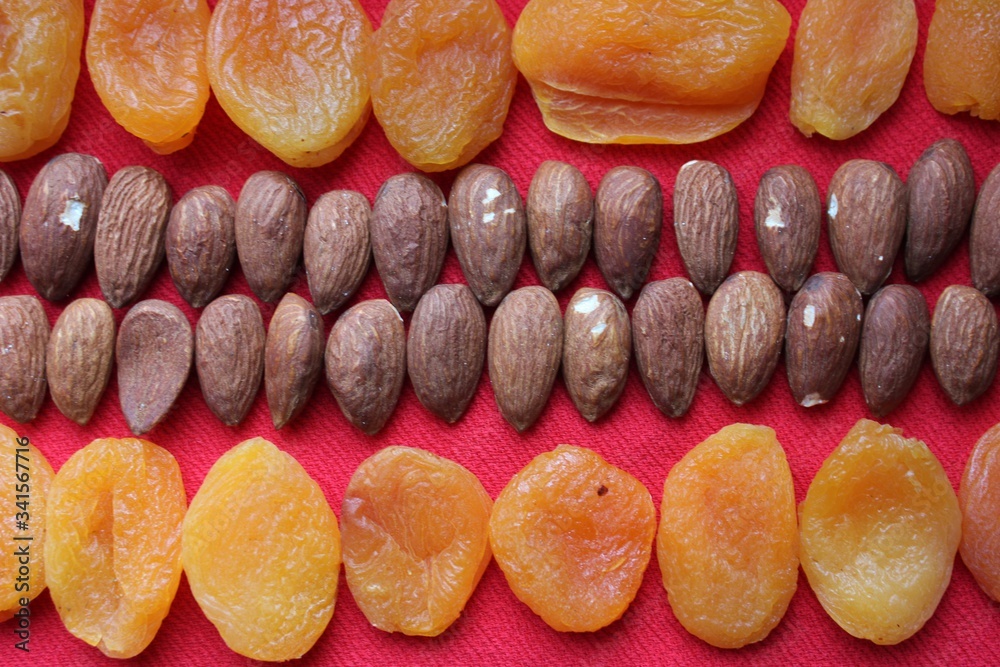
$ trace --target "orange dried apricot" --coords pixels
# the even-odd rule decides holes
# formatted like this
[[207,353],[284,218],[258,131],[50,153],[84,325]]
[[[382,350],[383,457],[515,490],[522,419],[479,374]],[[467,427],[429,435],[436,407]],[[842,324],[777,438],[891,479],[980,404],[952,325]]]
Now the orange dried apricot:
[[354,473],[344,495],[341,518],[343,553],[347,582],[355,601],[371,624],[383,631],[434,637],[448,628],[460,615],[491,559],[488,535],[492,501],[478,479],[463,466],[420,449],[394,446],[385,448],[363,462]]
[[915,52],[918,26],[914,0],[809,0],[802,11],[796,36],[791,77],[790,121],[807,137],[815,132],[832,139],[846,139],[866,129],[897,100]]
[[331,620],[334,610],[341,557],[340,535],[337,520],[318,485],[294,458],[260,437],[241,442],[219,458],[207,474],[184,519],[182,543],[184,569],[194,598],[231,650],[255,660],[280,661],[301,657],[313,646]]
[[48,148],[57,142],[67,125],[80,69],[80,59],[84,30],[84,10],[82,0],[53,0],[45,2],[34,0],[5,0],[0,6],[0,162],[28,158]]
[[657,544],[657,556],[672,610],[681,624],[691,633],[715,647],[736,648],[764,639],[780,622],[798,585],[798,532],[793,481],[785,454],[772,428],[733,423],[696,446],[672,468],[665,482]]
[[127,658],[139,654],[154,638],[173,601],[181,575],[181,526],[187,505],[178,463],[168,451],[148,441],[132,439],[98,439],[75,453],[54,476],[47,504],[45,553],[47,586],[61,618],[69,633],[98,648],[108,657]]
[[880,644],[896,644],[912,636],[932,616],[949,583],[961,535],[961,514],[955,493],[939,461],[922,441],[904,438],[899,429],[862,419],[854,426],[817,472],[799,509],[801,563],[811,587],[827,613],[849,634]]
[[790,32],[790,15],[777,0],[644,0],[531,0],[525,7],[514,29],[513,54],[515,65],[527,79],[548,129],[572,139],[595,143],[689,143],[703,141],[733,129],[753,113],[761,101],[769,74],[782,52]]
[[495,0],[391,0],[385,10],[380,28],[374,33],[372,55],[368,70],[374,112],[392,146],[412,165],[427,172],[441,171],[465,165],[501,134],[515,86],[517,73],[510,55],[511,32]]
[[490,523],[490,541],[494,556],[514,594],[551,627],[560,631],[582,632],[599,630],[622,616],[637,593],[650,558],[656,526],[655,511],[650,494],[640,481],[588,449],[562,444],[551,452],[540,454],[512,478],[496,499]]
[[937,0],[934,13],[929,26],[923,65],[924,86],[929,101],[936,110],[948,114],[970,111],[971,115],[990,120],[1000,120],[1000,4],[995,0]]
[[223,108],[236,125],[287,164],[297,167],[316,167],[334,160],[359,136],[370,114],[369,84],[365,71],[370,49],[372,31],[370,22],[357,0],[291,0],[220,0],[213,11],[207,38],[207,65],[211,87]]
[[138,137],[156,153],[167,154],[183,148],[191,143],[209,96],[209,83],[205,60],[205,40],[211,13],[205,0],[96,0],[91,20],[86,48],[86,57],[90,75],[96,91],[113,118],[129,132]]
[[993,600],[1000,601],[1000,424],[996,424],[982,436],[971,452],[960,484],[959,497],[962,514],[962,536],[960,551],[963,560],[979,585]]

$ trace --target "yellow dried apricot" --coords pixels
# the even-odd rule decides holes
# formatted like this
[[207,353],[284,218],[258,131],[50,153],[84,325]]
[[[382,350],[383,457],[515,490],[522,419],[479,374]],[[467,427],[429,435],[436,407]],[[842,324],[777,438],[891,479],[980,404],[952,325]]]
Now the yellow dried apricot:
[[956,496],[939,461],[923,441],[903,438],[900,430],[865,419],[859,421],[820,467],[799,509],[801,564],[814,593],[828,614],[849,634],[881,644],[896,644],[915,634],[933,614],[950,581],[954,560],[961,536],[961,514]]
[[113,118],[129,132],[143,140],[146,145],[159,154],[168,154],[191,144],[209,96],[209,83],[205,60],[205,42],[210,16],[206,0],[96,0],[91,18],[86,50],[88,68],[96,91]]
[[933,17],[929,26],[923,65],[923,75],[926,94],[933,107],[942,113],[951,114],[968,111],[974,116],[990,120],[1000,120],[1000,4],[995,0],[937,0]]
[[168,451],[152,443],[132,438],[96,440],[73,454],[53,479],[47,506],[45,554],[47,582],[52,599],[68,631],[110,657],[127,658],[139,654],[153,640],[173,601],[181,575],[181,526],[187,505],[178,463]]
[[341,557],[341,543],[337,520],[319,486],[293,457],[259,437],[240,443],[219,458],[207,474],[183,521],[183,565],[193,596],[231,650],[255,660],[280,661],[301,657],[313,646],[331,620],[334,610]]
[[771,428],[733,423],[696,446],[672,468],[665,482],[656,552],[672,610],[681,624],[691,633],[715,647],[736,648],[764,639],[780,622],[798,585],[798,532],[793,481],[785,454]]
[[494,556],[514,594],[551,627],[560,631],[586,632],[601,629],[621,617],[635,597],[650,558],[656,526],[655,511],[650,494],[640,481],[588,449],[562,444],[553,451],[539,455],[511,479],[496,500],[490,523],[490,540]]
[[356,470],[344,494],[341,520],[343,552],[347,581],[356,602],[371,624],[382,630],[410,635],[437,636],[458,618],[491,559],[488,533],[492,502],[479,480],[463,466],[420,449],[396,446],[383,449],[363,462]]
[[962,536],[960,551],[963,560],[979,585],[993,600],[1000,601],[1000,423],[985,433],[976,444],[970,455],[960,484],[959,497],[962,514]]

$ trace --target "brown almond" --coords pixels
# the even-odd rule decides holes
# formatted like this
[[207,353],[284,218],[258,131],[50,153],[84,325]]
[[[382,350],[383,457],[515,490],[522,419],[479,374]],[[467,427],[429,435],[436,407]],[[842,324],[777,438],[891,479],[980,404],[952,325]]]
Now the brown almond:
[[729,276],[716,291],[708,305],[705,322],[705,343],[710,372],[723,393],[736,405],[743,405],[757,396],[767,385],[773,374],[780,356],[785,333],[786,312],[782,293],[768,275],[752,271],[744,271]]
[[166,258],[173,282],[180,295],[194,308],[203,308],[220,292],[228,279],[236,257],[235,224],[235,202],[224,188],[214,185],[198,186],[187,192],[172,209],[166,231]]
[[794,293],[802,286],[811,270],[818,250],[822,221],[822,204],[816,183],[807,169],[797,165],[784,165],[770,168],[761,178],[755,198],[754,211],[755,229],[759,250],[771,276],[778,286],[787,292]]
[[192,329],[186,317],[175,305],[159,300],[146,300],[138,303],[130,309],[121,323],[116,345],[116,355],[119,398],[123,413],[131,431],[137,435],[150,431],[165,417],[182,390],[190,372],[194,343]]
[[18,240],[21,212],[21,199],[16,187],[8,174],[0,169],[0,282],[2,282],[12,267],[18,253]]
[[112,311],[107,303],[99,299],[83,298],[71,302],[60,315],[49,339],[46,357],[46,372],[50,393],[58,409],[68,418],[81,425],[88,423],[101,399],[110,379],[114,357],[116,325]]
[[406,373],[406,335],[402,319],[395,307],[386,300],[379,299],[361,302],[344,312],[333,327],[325,350],[325,366],[328,385],[342,412],[348,421],[368,435],[373,435],[383,428],[395,409]]
[[513,291],[505,297],[493,315],[488,338],[488,368],[495,399],[502,415],[519,432],[523,432],[537,420],[547,402],[560,365],[563,341],[563,321],[558,302],[550,290],[539,286],[529,286]]
[[811,276],[795,295],[788,309],[786,332],[785,363],[790,387],[795,401],[804,407],[811,407],[828,402],[839,390],[854,360],[860,338],[864,306],[860,294],[849,278],[840,273],[824,272]]
[[172,190],[160,172],[144,166],[127,166],[115,173],[104,191],[95,239],[94,260],[98,281],[105,299],[114,308],[121,308],[138,298],[151,282],[164,256],[164,235],[172,204]]
[[870,300],[864,317],[858,362],[859,373],[863,392],[870,411],[878,418],[887,415],[900,405],[916,382],[929,345],[930,331],[930,317],[927,303],[918,289],[908,285],[888,285],[879,290]]
[[243,295],[225,295],[214,300],[205,308],[198,321],[195,334],[195,365],[203,396],[210,410],[226,425],[233,426],[240,424],[249,413],[260,386],[264,370],[265,329],[260,311],[253,299]]
[[635,354],[640,376],[655,406],[669,417],[681,417],[686,413],[694,397],[703,363],[705,311],[701,296],[691,282],[682,277],[648,283],[639,295],[632,313],[632,331]]
[[49,301],[57,301],[67,298],[75,288],[86,271],[93,255],[94,240],[102,198],[107,182],[107,176],[103,165],[93,156],[74,153],[67,153],[55,157],[44,166],[33,182],[24,204],[19,231],[20,252],[26,276],[38,293]]
[[582,287],[570,300],[564,318],[564,334],[562,368],[567,390],[577,409],[585,419],[592,422],[604,415],[615,405],[624,390],[627,378],[631,351],[631,329],[627,312],[621,301],[609,291]]
[[275,171],[260,171],[250,176],[244,184],[236,204],[235,217],[235,235],[237,251],[243,272],[252,291],[264,302],[278,301],[287,291],[295,277],[303,247],[304,232],[308,211],[305,198],[296,181],[286,174]]
[[829,185],[827,213],[830,242],[839,270],[849,277],[862,294],[870,294],[877,290],[890,274],[906,228],[907,206],[906,188],[892,167],[884,163],[868,160],[855,159],[844,163],[835,173]]
[[50,332],[47,316],[39,300],[31,296],[0,296],[0,410],[18,422],[28,422],[35,418],[44,400],[46,392],[46,350]]
[[954,285],[943,290],[935,307],[931,324],[930,351],[933,368],[941,386],[952,401],[958,405],[965,405],[984,393],[991,385],[996,375],[1000,336],[996,312],[992,303],[979,291],[968,286]]
[[973,285],[989,297],[1000,295],[1000,165],[997,165],[982,184],[975,206],[969,239],[970,265]]
[[407,342],[407,364],[408,374],[418,399],[425,408],[449,423],[454,423],[463,415],[474,396],[482,374],[486,345],[486,322],[482,308],[469,287],[460,283],[433,286],[421,299],[412,316]]
[[734,257],[739,227],[739,212],[737,192],[730,174],[724,167],[709,161],[695,160],[683,165],[678,172],[674,188],[674,228],[681,257],[694,285],[704,294],[711,296],[726,277]]
[[421,296],[437,282],[447,251],[449,235],[447,203],[439,187],[427,177],[416,173],[405,173],[390,177],[383,183],[376,196],[373,206],[370,229],[371,245],[375,263],[389,300],[399,311],[410,312],[415,308]]
[[300,414],[308,402],[322,371],[324,335],[322,318],[312,304],[294,293],[289,293],[284,296],[272,315],[266,336],[264,369],[265,389],[273,424],[276,429],[281,428]]
[[448,213],[451,238],[464,275],[472,291],[484,306],[496,306],[511,289],[522,261],[526,244],[526,218],[522,199],[509,175],[499,168],[480,164],[473,164],[464,168],[454,180],[449,198]]
[[534,266],[543,285],[554,292],[563,288],[578,275],[590,250],[593,231],[594,209],[594,198],[587,180],[576,167],[560,161],[545,161],[538,168],[531,182],[526,203],[528,242]]
[[597,264],[607,284],[623,299],[629,299],[645,282],[659,247],[663,213],[663,198],[659,182],[650,172],[635,166],[619,166],[610,170],[599,183],[595,197],[594,251]]
[[960,142],[948,138],[937,141],[927,148],[910,170],[907,181],[908,199],[905,263],[907,277],[914,282],[925,280],[944,263],[961,240],[969,223],[975,201],[975,186],[973,169],[967,153]]
[[371,209],[366,198],[361,193],[347,190],[326,192],[315,202],[310,212],[305,231],[303,251],[304,265],[313,302],[319,312],[324,315],[335,310],[354,295],[367,273],[371,258],[370,227]]

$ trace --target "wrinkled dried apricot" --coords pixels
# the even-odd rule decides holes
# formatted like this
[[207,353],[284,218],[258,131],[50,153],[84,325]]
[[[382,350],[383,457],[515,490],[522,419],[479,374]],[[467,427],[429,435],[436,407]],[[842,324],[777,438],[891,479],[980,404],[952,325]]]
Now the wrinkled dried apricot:
[[539,455],[511,479],[496,500],[490,523],[490,542],[497,562],[514,594],[555,630],[579,632],[599,630],[622,616],[637,593],[650,558],[656,525],[655,511],[650,494],[640,481],[588,449],[562,444],[553,451]]
[[776,0],[642,0],[623,2],[610,0],[530,0],[513,29],[513,61],[529,83],[546,125],[554,132],[576,140],[597,143],[688,143],[706,140],[735,128],[753,113],[763,97],[767,79],[788,38],[791,16]]
[[801,563],[812,589],[828,614],[849,634],[881,644],[896,644],[915,634],[933,614],[948,585],[961,534],[961,514],[956,496],[939,461],[922,441],[904,438],[899,429],[861,419],[820,467],[799,509]]
[[960,484],[959,497],[962,514],[962,536],[960,551],[964,562],[982,589],[994,600],[1000,601],[1000,423],[985,433],[976,444],[970,455]]
[[904,82],[916,48],[918,23],[913,0],[809,0],[802,12],[796,36],[791,77],[790,121],[807,137],[815,132],[832,139],[846,139],[866,129],[896,101]]
[[301,657],[313,646],[333,616],[341,557],[341,544],[337,520],[318,485],[293,457],[260,437],[242,442],[220,457],[207,474],[183,521],[183,565],[193,596],[226,643],[234,652],[257,660],[280,661]]
[[382,630],[410,635],[437,636],[458,618],[491,559],[488,532],[492,501],[477,478],[463,466],[419,449],[395,446],[383,449],[363,462],[353,474],[344,495],[341,519],[343,554],[347,581],[355,601],[371,624]]
[[924,86],[928,99],[934,108],[943,113],[952,114],[965,111],[984,119],[1000,120],[1000,4],[995,0],[937,0],[933,17],[929,26],[923,65]]
[[372,33],[370,22],[357,0],[291,0],[220,0],[212,13],[206,49],[208,73],[212,89],[229,118],[247,134],[292,167],[316,167],[334,160],[358,137],[368,118],[371,108],[366,68]]
[[672,468],[665,482],[657,544],[657,555],[670,605],[679,622],[691,633],[718,648],[736,648],[764,639],[782,618],[797,587],[798,565],[798,533],[793,480],[785,455],[771,428],[733,423],[696,446]]
[[0,6],[0,161],[11,161],[31,157],[56,143],[67,126],[79,71],[84,29],[84,12],[82,0],[52,0],[44,3],[33,0],[5,0]]
[[52,482],[47,505],[45,554],[47,582],[52,599],[68,631],[110,657],[125,658],[137,655],[153,640],[172,603],[181,575],[181,524],[186,510],[186,498],[178,464],[170,453],[153,443],[132,439],[98,439],[75,453],[61,468]]
[[191,143],[209,96],[209,83],[205,60],[205,41],[210,15],[206,0],[96,0],[91,18],[86,50],[88,68],[96,91],[113,118],[129,132],[140,138],[156,153],[167,154],[185,147]]
[[465,165],[502,133],[517,76],[510,54],[511,32],[495,0],[391,0],[385,10],[380,28],[374,33],[372,55],[368,71],[374,112],[390,143],[410,164],[429,172],[446,170]]

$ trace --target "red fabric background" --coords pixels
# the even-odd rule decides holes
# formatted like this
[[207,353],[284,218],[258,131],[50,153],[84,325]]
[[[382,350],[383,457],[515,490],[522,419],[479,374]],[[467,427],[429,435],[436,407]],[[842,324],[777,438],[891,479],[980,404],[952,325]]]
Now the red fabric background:
[[[747,407],[730,405],[705,371],[689,415],[674,421],[655,410],[634,368],[618,407],[594,425],[577,414],[560,379],[537,425],[520,436],[499,416],[485,372],[468,414],[455,425],[447,426],[423,409],[407,382],[391,422],[375,437],[366,437],[346,423],[326,386],[319,386],[304,416],[279,432],[272,427],[262,389],[247,422],[236,428],[223,427],[204,405],[194,372],[168,419],[145,437],[171,450],[179,462],[190,499],[213,462],[236,443],[259,434],[295,456],[320,485],[338,516],[343,490],[357,465],[377,449],[392,444],[419,446],[458,461],[477,474],[492,497],[534,456],[562,442],[588,446],[641,479],[659,506],[665,474],[693,445],[733,421],[773,426],[788,455],[799,501],[819,466],[855,421],[868,416],[855,368],[837,398],[827,405],[805,410],[793,402],[782,364],[765,392]],[[342,576],[335,616],[304,664],[519,664],[787,663],[999,664],[1000,608],[981,592],[960,560],[936,614],[916,636],[896,647],[879,647],[847,635],[822,610],[803,576],[785,619],[764,642],[733,652],[717,650],[686,633],[672,616],[654,557],[637,598],[623,618],[600,632],[579,635],[555,633],[513,596],[496,564],[491,564],[460,620],[439,638],[425,639],[386,634],[371,627],[357,608]],[[546,131],[523,77],[519,82],[504,135],[477,159],[508,170],[523,195],[539,162],[560,158],[581,168],[593,187],[610,167],[630,163],[649,169],[663,184],[665,206],[664,235],[649,280],[685,274],[672,230],[672,185],[679,166],[694,158],[714,160],[731,171],[740,195],[741,233],[733,270],[765,270],[753,236],[752,201],[760,175],[773,164],[800,163],[811,171],[824,194],[835,168],[848,159],[862,157],[888,161],[903,177],[926,146],[940,137],[958,137],[969,151],[978,186],[1000,158],[1000,125],[965,116],[947,117],[932,110],[922,90],[921,63],[933,2],[917,0],[921,34],[913,66],[898,102],[865,133],[843,142],[804,138],[788,121],[791,38],[771,77],[763,104],[754,116],[728,135],[694,146],[589,146],[564,139]],[[383,180],[410,167],[393,152],[374,118],[351,148],[336,162],[313,170],[290,169],[238,130],[212,98],[192,147],[170,156],[157,157],[115,123],[99,102],[84,67],[68,129],[56,147],[27,161],[4,165],[24,196],[43,163],[61,151],[80,151],[96,155],[112,174],[124,165],[143,164],[162,170],[177,197],[196,185],[216,183],[237,195],[245,179],[258,169],[283,169],[299,181],[311,204],[322,192],[337,188],[357,189],[371,200]],[[956,488],[969,452],[980,435],[998,419],[999,384],[969,406],[957,408],[942,393],[927,361],[911,396],[887,421],[930,444]],[[229,650],[200,611],[184,580],[158,636],[140,658],[154,664],[242,664],[248,661]],[[82,429],[63,417],[49,398],[32,424],[19,425],[2,415],[0,420],[33,440],[57,470],[76,449],[99,437],[130,435],[120,411],[114,378],[90,425]],[[32,604],[30,656],[15,651],[12,623],[0,628],[0,662],[63,665],[113,662],[66,632],[46,592]],[[947,284],[970,284],[968,252],[964,243],[940,272],[920,287],[932,307]],[[194,325],[198,316],[175,292],[165,265],[144,297],[164,299],[180,306]],[[606,286],[591,258],[579,278],[558,296],[563,307],[579,286]],[[33,294],[19,263],[0,287],[1,294]],[[374,266],[354,301],[385,296]],[[836,269],[824,230],[815,271]],[[454,254],[449,250],[441,282],[464,281]],[[73,297],[101,296],[93,269]],[[388,0],[361,0],[376,27]],[[516,287],[538,283],[526,253]],[[500,0],[512,26],[526,0]],[[250,294],[238,270],[224,292]],[[804,0],[784,0],[793,18],[793,34]],[[65,304],[44,303],[53,325]],[[904,282],[901,253],[889,282]],[[433,176],[446,193],[455,174]],[[292,289],[309,297],[304,272]],[[275,306],[261,306],[266,322]],[[328,332],[337,313],[324,320]],[[88,21],[93,0],[86,0]]]

